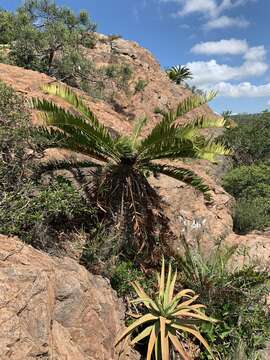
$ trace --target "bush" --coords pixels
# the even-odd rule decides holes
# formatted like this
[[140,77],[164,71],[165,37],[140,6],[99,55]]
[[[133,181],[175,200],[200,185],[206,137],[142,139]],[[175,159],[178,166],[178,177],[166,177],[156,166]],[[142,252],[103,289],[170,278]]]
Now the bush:
[[0,82],[0,194],[4,191],[18,187],[21,182],[24,181],[27,171],[27,167],[32,157],[30,136],[29,132],[30,126],[29,114],[24,104],[23,98],[17,95],[11,88],[7,87],[4,83]]
[[224,188],[237,199],[234,215],[234,228],[237,233],[246,233],[252,230],[263,230],[270,226],[270,166],[263,164],[256,164],[258,165],[247,166],[243,166],[235,168],[230,171],[224,176],[223,183]]
[[258,230],[262,231],[270,226],[270,190],[267,198],[261,196],[253,198],[243,198],[238,201],[235,209],[234,216],[234,229],[237,233],[244,234],[249,232],[253,230]]
[[231,194],[238,199],[242,197],[249,197],[249,192],[253,197],[255,196],[262,195],[262,190],[269,194],[270,188],[270,166],[263,164],[259,164],[257,165],[247,166],[243,166],[235,168],[231,170],[224,176],[223,181],[223,185],[226,191],[227,191]]
[[149,291],[153,286],[154,280],[152,276],[146,277],[144,273],[140,270],[130,261],[119,261],[116,265],[112,272],[111,279],[111,284],[113,288],[117,291],[118,296],[123,297],[134,297],[135,293],[131,283],[138,280],[145,290]]
[[139,92],[143,92],[148,83],[146,83],[148,82],[142,79],[140,79],[136,82],[135,87],[135,91],[134,89],[135,94]]
[[19,237],[23,240],[39,248],[46,249],[50,248],[54,246],[60,233],[67,233],[73,230],[83,228],[86,223],[89,230],[91,223],[91,219],[95,213],[83,197],[78,192],[72,184],[63,179],[59,178],[54,180],[48,185],[39,185],[29,182],[17,192],[12,192],[6,193],[4,198],[0,201],[0,233],[10,235],[15,235]]
[[[179,258],[179,264],[178,268],[180,272],[181,282],[184,288],[187,287],[200,294],[200,302],[207,304],[207,314],[212,317],[220,321],[214,326],[207,324],[202,325],[202,333],[208,342],[218,359],[243,359],[235,355],[244,343],[246,348],[242,349],[244,359],[254,360],[259,351],[264,348],[270,336],[269,310],[264,305],[265,298],[269,293],[269,271],[258,271],[253,265],[245,265],[236,269],[232,269],[231,262],[232,256],[237,254],[237,249],[234,247],[227,249],[222,249],[218,247],[205,257],[200,250],[196,251],[190,249],[186,244],[186,251],[185,255]],[[208,359],[208,354],[204,351],[199,358],[204,359]]]
[[230,117],[239,125],[225,131],[223,138],[227,145],[234,150],[234,154],[233,158],[236,165],[249,165],[255,162],[268,160],[270,156],[270,113],[264,113],[266,112],[256,115],[243,115],[234,117]]

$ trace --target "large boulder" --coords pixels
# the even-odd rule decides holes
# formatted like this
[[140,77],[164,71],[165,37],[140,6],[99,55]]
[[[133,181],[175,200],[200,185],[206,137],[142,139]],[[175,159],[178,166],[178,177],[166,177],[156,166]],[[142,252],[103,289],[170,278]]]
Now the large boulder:
[[[13,238],[0,236],[0,360],[22,360],[39,359],[70,360],[113,360],[119,358],[114,349],[115,338],[123,326],[124,308],[117,298],[108,281],[101,277],[93,275],[77,263],[69,258],[52,258]],[[121,359],[139,359],[135,352],[129,355],[123,355]]]

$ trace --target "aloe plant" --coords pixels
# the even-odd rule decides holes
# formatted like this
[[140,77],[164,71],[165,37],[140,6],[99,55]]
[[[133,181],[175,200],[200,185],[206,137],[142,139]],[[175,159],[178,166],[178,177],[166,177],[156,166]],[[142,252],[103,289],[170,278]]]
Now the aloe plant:
[[208,344],[199,331],[197,325],[201,322],[205,321],[214,323],[217,321],[209,317],[203,312],[205,305],[195,303],[199,296],[189,289],[185,289],[180,291],[175,294],[175,285],[177,278],[177,270],[172,274],[172,268],[170,263],[166,281],[165,276],[165,262],[163,257],[161,273],[158,277],[158,294],[152,299],[136,281],[131,284],[138,296],[132,303],[143,305],[146,311],[142,314],[129,314],[136,319],[116,340],[116,345],[139,329],[140,333],[131,340],[131,345],[133,346],[148,337],[147,354],[147,360],[151,360],[153,356],[157,360],[169,360],[170,356],[170,351],[172,348],[179,353],[183,360],[189,360],[190,358],[184,347],[182,340],[183,334],[190,334],[201,342],[213,358],[212,352]]

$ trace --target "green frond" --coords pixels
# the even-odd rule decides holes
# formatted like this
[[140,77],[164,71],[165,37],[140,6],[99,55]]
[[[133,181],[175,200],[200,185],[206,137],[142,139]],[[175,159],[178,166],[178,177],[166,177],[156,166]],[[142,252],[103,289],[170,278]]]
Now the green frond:
[[107,141],[113,139],[109,139],[110,135],[108,131],[104,125],[99,122],[97,118],[94,114],[84,102],[79,98],[75,92],[66,85],[62,85],[58,83],[48,84],[44,85],[42,89],[46,93],[50,95],[56,96],[62,99],[71,105],[89,121],[96,129],[103,133],[103,136],[107,136]]
[[161,159],[167,159],[188,158],[192,158],[196,157],[196,152],[194,148],[193,142],[191,140],[180,137],[174,137],[178,133],[174,133],[173,136],[164,137],[160,137],[160,140],[151,146],[150,146],[143,152],[138,156],[141,161],[146,161]]
[[231,149],[227,148],[223,143],[213,140],[215,139],[210,139],[205,142],[205,143],[203,147],[197,152],[197,157],[201,159],[207,160],[213,162],[215,162],[216,157],[219,156],[227,156],[232,154],[232,153]]
[[72,138],[75,144],[75,142],[89,149],[89,156],[94,149],[105,157],[119,160],[119,157],[114,148],[114,142],[106,130],[97,128],[82,117],[73,114],[47,100],[32,99],[31,104],[33,108],[40,111],[40,116],[47,126],[53,126],[61,130]]
[[133,149],[133,143],[132,145],[133,140],[131,137],[127,136],[120,136],[115,142],[115,148],[121,156],[122,157],[126,157],[128,158],[133,157],[134,154]]
[[147,123],[148,120],[147,117],[142,117],[137,120],[134,125],[132,135],[132,144],[133,148],[135,148],[139,137],[140,136],[142,131],[144,127]]
[[202,95],[194,95],[187,98],[182,102],[179,104],[177,108],[175,113],[175,117],[176,119],[203,105],[206,104],[215,98],[217,93],[215,91],[211,91]]
[[139,150],[139,153],[143,151],[148,147],[152,146],[158,142],[160,142],[160,136],[162,139],[169,138],[177,132],[177,127],[173,127],[174,122],[180,117],[184,115],[202,105],[207,103],[215,97],[216,93],[214,92],[209,92],[208,94],[200,95],[195,95],[187,98],[181,103],[177,107],[176,111],[171,111],[163,114],[163,119],[153,128],[151,132],[141,143]]
[[87,146],[83,141],[78,143],[78,137],[74,131],[74,136],[70,136],[61,130],[51,127],[39,126],[34,128],[30,130],[35,138],[40,138],[42,143],[45,139],[47,141],[46,148],[59,148],[64,149],[89,156],[101,161],[107,161],[107,157],[100,153],[93,144],[91,145],[88,141]]
[[203,179],[197,175],[192,171],[184,168],[167,165],[148,163],[147,167],[150,171],[154,173],[154,175],[163,174],[183,182],[189,185],[190,185],[201,192],[202,192],[206,200],[211,200],[211,197],[209,193],[210,189],[203,181]]
[[66,159],[64,160],[51,160],[45,163],[42,163],[38,165],[37,169],[36,169],[38,174],[41,174],[49,171],[64,170],[70,170],[76,168],[101,168],[102,166],[90,160],[78,161],[77,161],[73,159]]
[[190,127],[198,129],[215,128],[222,128],[226,126],[227,122],[223,117],[213,118],[207,118],[204,116],[199,116],[201,117],[197,117],[195,120],[188,122],[182,126],[188,128]]

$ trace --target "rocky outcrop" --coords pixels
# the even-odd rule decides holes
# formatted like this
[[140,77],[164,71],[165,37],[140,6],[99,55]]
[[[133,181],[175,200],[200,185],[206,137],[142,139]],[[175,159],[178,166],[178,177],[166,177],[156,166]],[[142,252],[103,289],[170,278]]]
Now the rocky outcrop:
[[[164,70],[162,70],[159,64],[150,51],[141,47],[135,42],[125,40],[121,38],[112,40],[106,36],[97,34],[99,40],[94,48],[85,50],[86,55],[96,66],[100,67],[115,64],[123,65],[124,64],[129,65],[132,71],[132,77],[129,83],[129,91],[114,88],[114,99],[118,106],[119,111],[122,117],[131,121],[146,115],[149,120],[149,128],[155,123],[160,120],[160,116],[154,113],[156,109],[168,110],[174,108],[185,98],[192,94],[189,90],[170,81]],[[192,113],[195,114],[209,116],[214,116],[212,110],[206,105]],[[141,79],[145,84],[144,90],[136,92],[136,84]],[[187,120],[191,117],[187,115]]]
[[[0,236],[0,360],[28,360],[32,359],[65,360],[110,360],[119,359],[114,350],[115,337],[123,325],[124,308],[117,298],[115,293],[105,279],[91,274],[76,262],[68,258],[52,258],[13,238]],[[138,360],[138,356],[134,353],[129,356],[122,355],[122,359]]]
[[236,258],[234,259],[237,264],[241,265],[251,261],[253,263],[257,264],[258,267],[263,268],[270,268],[270,231],[258,232],[260,231],[254,231],[246,235],[239,235],[232,233],[226,238],[225,245],[239,245],[239,250],[243,249],[245,251],[239,251]]

